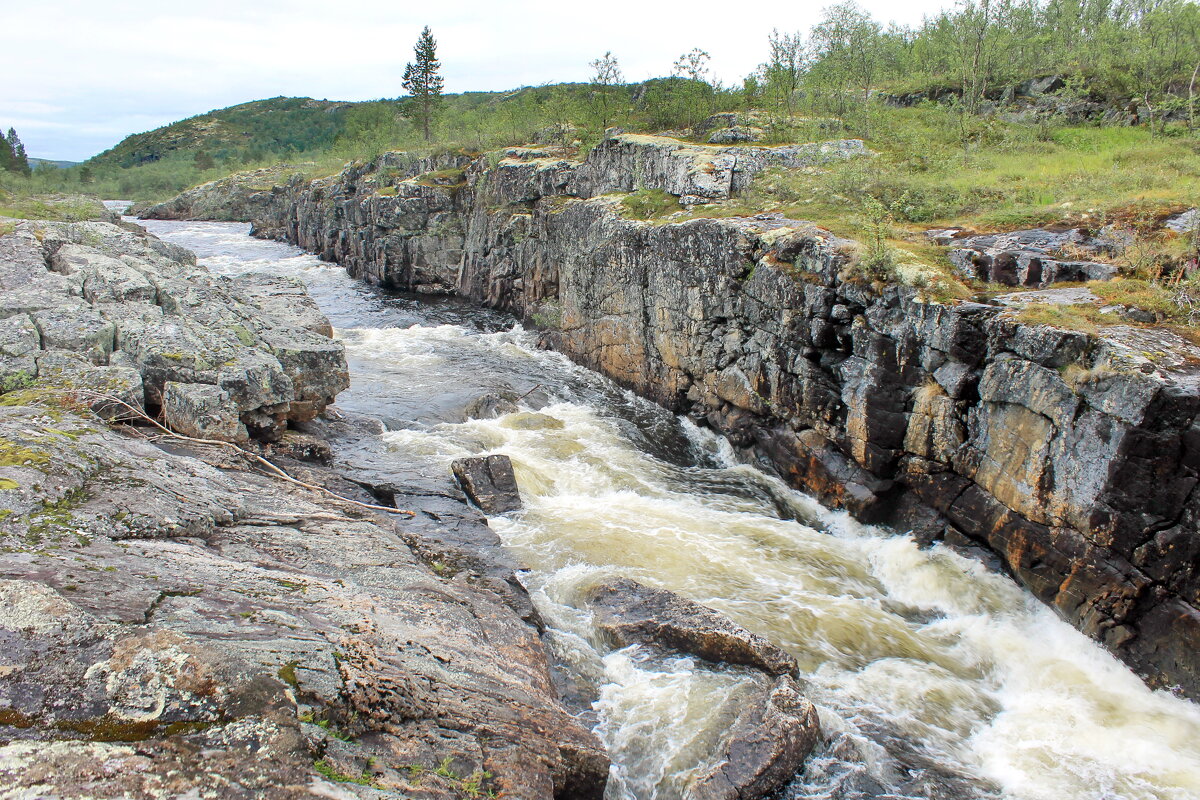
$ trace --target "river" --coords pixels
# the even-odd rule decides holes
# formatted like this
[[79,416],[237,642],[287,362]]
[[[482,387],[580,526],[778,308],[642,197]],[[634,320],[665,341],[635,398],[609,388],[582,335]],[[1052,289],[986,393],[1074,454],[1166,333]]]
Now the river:
[[[614,759],[608,799],[665,800],[681,798],[705,751],[730,723],[751,680],[745,673],[685,658],[661,659],[637,647],[607,653],[576,600],[584,589],[605,577],[622,575],[667,588],[718,609],[794,654],[828,739],[785,793],[785,798],[1009,798],[1013,800],[1190,799],[1200,798],[1200,708],[1165,691],[1150,692],[1128,669],[1009,580],[942,546],[922,549],[909,537],[857,523],[736,459],[725,441],[534,345],[536,339],[504,316],[449,301],[396,296],[359,284],[339,268],[284,244],[251,239],[246,224],[146,221],[149,231],[192,250],[216,273],[266,272],[302,278],[347,347],[353,386],[338,398],[338,407],[382,419],[388,432],[362,446],[337,448],[337,458],[349,469],[386,474],[389,464],[415,464],[444,474],[453,458],[498,452],[512,457],[526,507],[523,512],[490,520],[507,547],[530,569],[523,579],[548,625],[547,645],[585,695],[593,697],[597,731]],[[525,395],[519,411],[493,419],[465,419],[462,408],[487,391]]]

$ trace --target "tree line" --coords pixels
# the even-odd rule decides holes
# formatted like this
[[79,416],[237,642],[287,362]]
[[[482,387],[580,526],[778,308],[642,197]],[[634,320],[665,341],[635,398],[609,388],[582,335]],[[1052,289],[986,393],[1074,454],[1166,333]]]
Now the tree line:
[[953,97],[972,113],[1005,89],[1030,79],[1056,75],[1066,78],[1066,88],[1080,97],[1113,105],[1134,101],[1160,122],[1168,113],[1184,111],[1194,127],[1197,81],[1200,72],[1200,6],[1193,0],[962,0],[953,8],[928,18],[918,27],[884,26],[852,1],[827,7],[820,22],[806,34],[774,32],[770,38],[770,58],[747,82],[770,104],[789,112],[800,95],[840,111],[858,95],[865,99],[885,86],[889,92]]

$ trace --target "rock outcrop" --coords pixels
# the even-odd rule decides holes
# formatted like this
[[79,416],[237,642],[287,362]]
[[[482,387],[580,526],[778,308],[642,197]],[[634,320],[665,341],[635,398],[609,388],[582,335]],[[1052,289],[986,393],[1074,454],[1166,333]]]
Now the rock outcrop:
[[139,216],[144,219],[170,220],[248,221],[268,208],[271,201],[270,189],[297,169],[287,164],[239,173],[197,186],[185,191],[169,201],[140,209]]
[[973,280],[1010,286],[1044,287],[1054,283],[1107,280],[1117,276],[1117,266],[1109,261],[1096,261],[1094,257],[1110,257],[1121,252],[1129,242],[1109,236],[1094,236],[1081,229],[1062,231],[1034,229],[993,235],[949,236],[944,243],[950,246],[949,258],[958,269]]
[[[332,414],[311,419],[346,382],[341,347],[315,331],[329,326],[290,285],[287,316],[259,292],[263,282],[219,279],[195,264],[191,254],[137,232],[102,224],[22,226],[0,238],[0,296],[8,388],[0,397],[0,747],[0,795],[7,797],[113,798],[212,797],[234,798],[409,797],[452,800],[475,792],[525,798],[602,797],[609,767],[602,745],[560,703],[528,598],[484,519],[465,505],[450,479],[414,489],[399,466],[390,487],[366,491],[327,468],[288,458],[329,456],[325,438],[351,434],[353,422]],[[270,442],[248,442],[309,485],[327,487],[332,496],[259,472],[233,448],[110,428],[95,412],[123,415],[83,390],[94,385],[134,406],[159,404],[167,421],[186,434],[231,441],[268,431]],[[416,516],[375,510],[388,496]]]
[[254,277],[228,279],[208,273],[190,252],[137,231],[106,223],[24,223],[0,240],[0,385],[8,389],[26,387],[41,377],[89,398],[95,393],[118,394],[153,413],[161,409],[168,424],[189,435],[233,441],[279,438],[288,423],[312,420],[349,383],[343,345],[329,338],[329,327],[311,300],[293,285],[286,287],[286,302],[279,302],[280,285]]
[[593,586],[583,599],[594,616],[596,626],[621,647],[634,643],[646,643],[697,656],[713,662],[749,666],[774,676],[797,675],[797,664],[791,656],[762,637],[738,625],[724,615],[669,591],[646,586],[629,579],[616,579]]
[[[673,410],[689,414],[725,434],[748,454],[764,459],[794,485],[867,520],[913,530],[921,539],[980,544],[994,551],[1016,578],[1082,630],[1106,644],[1156,686],[1176,685],[1191,696],[1200,696],[1200,493],[1200,351],[1170,330],[1112,325],[1098,335],[1019,322],[1016,310],[1003,304],[936,303],[909,286],[876,286],[854,268],[854,245],[802,222],[773,217],[646,222],[623,219],[618,199],[603,193],[636,187],[691,193],[678,145],[619,136],[593,149],[582,163],[552,150],[515,152],[498,160],[452,155],[422,161],[395,154],[318,181],[295,180],[276,190],[270,210],[254,222],[257,234],[295,242],[366,280],[412,291],[454,292],[545,328],[545,343]],[[703,171],[717,168],[721,155],[764,148],[707,148]],[[452,185],[422,176],[434,169],[455,171]]]

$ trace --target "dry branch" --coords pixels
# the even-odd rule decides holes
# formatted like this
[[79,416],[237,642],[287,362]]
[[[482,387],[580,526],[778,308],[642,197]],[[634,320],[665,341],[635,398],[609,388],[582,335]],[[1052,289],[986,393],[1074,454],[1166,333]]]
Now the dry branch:
[[290,475],[281,468],[262,456],[245,449],[236,443],[220,440],[191,437],[172,430],[153,418],[143,410],[114,395],[86,390],[75,390],[71,394],[89,399],[93,402],[102,402],[115,405],[126,410],[119,418],[109,419],[110,423],[130,423],[136,421],[148,423],[162,432],[160,436],[192,443],[230,448],[249,460],[265,469],[271,475],[291,484],[326,495],[338,501],[366,509],[394,514],[405,514],[411,517],[416,515],[414,511],[392,507],[366,503],[342,496],[324,487],[302,481]]

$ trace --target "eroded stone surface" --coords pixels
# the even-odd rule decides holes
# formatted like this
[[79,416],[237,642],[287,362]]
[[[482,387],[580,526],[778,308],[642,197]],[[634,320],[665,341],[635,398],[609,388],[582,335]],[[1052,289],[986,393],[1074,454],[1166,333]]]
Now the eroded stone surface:
[[[131,229],[107,223],[23,223],[0,241],[0,386],[13,389],[50,376],[63,388],[83,392],[117,393],[152,411],[167,404],[169,420],[196,435],[200,431],[235,442],[251,435],[277,439],[287,423],[311,419],[349,384],[343,345],[330,339],[329,325],[300,287],[290,282],[251,278],[227,279],[212,275],[187,251]],[[165,386],[173,382],[178,385],[209,386],[221,413],[231,418],[213,426],[188,413],[215,414],[210,404],[185,403],[179,390],[166,403]],[[93,368],[64,368],[62,358],[48,360],[44,355],[79,356]]]
[[431,488],[395,464],[390,493],[413,517],[372,510],[256,471],[262,464],[230,444],[191,444],[149,427],[111,429],[100,417],[118,422],[143,403],[186,436],[240,443],[272,458],[303,481],[359,503],[378,504],[389,490],[367,491],[317,462],[333,459],[328,437],[378,433],[379,428],[335,414],[315,418],[346,381],[341,346],[322,335],[329,326],[295,284],[261,279],[225,280],[195,266],[191,254],[133,230],[98,224],[34,226],[24,223],[0,241],[0,364],[6,368],[0,417],[0,797],[127,798],[461,798],[467,788],[521,798],[601,797],[609,763],[600,743],[560,704],[527,595],[487,523],[456,494],[448,475]]
[[[51,782],[60,797],[151,797],[172,769],[177,794],[246,778],[229,796],[255,796],[256,786],[281,797],[303,795],[323,782],[314,761],[378,788],[338,783],[351,796],[415,796],[417,764],[429,773],[448,757],[461,777],[490,772],[485,787],[520,797],[601,796],[608,764],[600,744],[559,704],[537,633],[484,584],[435,575],[404,542],[408,521],[371,513],[249,471],[222,448],[171,451],[117,434],[65,407],[0,406],[0,436],[14,465],[0,467],[7,513],[0,525],[0,642],[0,741],[0,771],[30,789]],[[434,798],[460,797],[457,783],[428,776],[420,788]],[[128,764],[135,754],[141,769],[93,774],[103,763]],[[319,468],[310,467],[305,479],[319,482]]]

